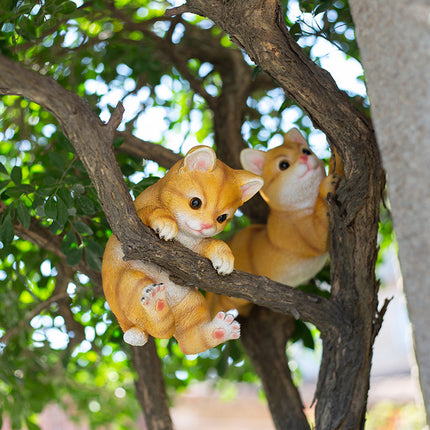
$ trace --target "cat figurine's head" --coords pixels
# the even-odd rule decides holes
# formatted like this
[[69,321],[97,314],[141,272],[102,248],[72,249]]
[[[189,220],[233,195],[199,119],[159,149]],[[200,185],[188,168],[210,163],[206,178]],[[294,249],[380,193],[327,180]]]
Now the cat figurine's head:
[[233,216],[237,208],[259,191],[263,184],[262,177],[244,170],[234,170],[216,158],[215,152],[208,146],[198,146],[191,149],[182,160],[175,164],[167,173],[163,180],[164,184],[160,194],[160,200],[162,204],[168,206],[178,225],[178,229],[182,234],[196,238],[205,238],[214,236],[224,229]]
[[311,150],[305,139],[297,129],[293,128],[285,134],[283,144],[266,152],[253,149],[246,149],[242,151],[240,156],[242,165],[245,169],[263,177],[264,185],[260,191],[261,195],[272,209],[283,211],[296,210],[304,210],[313,208],[317,197],[320,183],[325,176],[324,163]]

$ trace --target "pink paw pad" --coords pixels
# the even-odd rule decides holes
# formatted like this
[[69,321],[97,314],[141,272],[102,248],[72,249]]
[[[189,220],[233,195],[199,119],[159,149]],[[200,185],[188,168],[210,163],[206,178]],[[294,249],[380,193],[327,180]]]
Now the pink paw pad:
[[165,285],[161,283],[162,284],[151,284],[145,287],[142,292],[141,302],[143,306],[147,306],[152,303],[155,303],[156,310],[161,311],[165,308]]
[[238,339],[240,336],[240,325],[236,320],[235,322],[234,316],[228,313],[220,312],[215,316],[214,322],[216,323],[216,327],[212,333],[214,337],[218,340],[222,341],[226,341],[230,339]]

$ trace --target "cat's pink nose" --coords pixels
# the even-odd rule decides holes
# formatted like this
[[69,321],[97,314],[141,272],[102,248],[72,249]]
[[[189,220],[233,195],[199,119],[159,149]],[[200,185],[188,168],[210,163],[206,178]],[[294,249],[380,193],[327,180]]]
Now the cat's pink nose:
[[213,224],[208,222],[203,222],[205,223],[201,223],[201,230],[203,230],[208,229],[213,227]]
[[300,161],[306,163],[308,159],[309,158],[305,155],[301,155],[299,159]]

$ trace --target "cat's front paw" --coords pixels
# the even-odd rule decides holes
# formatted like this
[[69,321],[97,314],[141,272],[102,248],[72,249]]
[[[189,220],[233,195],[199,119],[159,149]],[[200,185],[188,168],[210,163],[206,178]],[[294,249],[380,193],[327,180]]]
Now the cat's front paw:
[[322,194],[325,198],[329,193],[335,194],[334,193],[336,190],[341,179],[340,175],[334,174],[329,174],[328,176],[323,179],[320,185],[319,191],[321,196]]
[[233,271],[234,267],[234,257],[232,252],[229,247],[226,245],[220,249],[214,251],[209,257],[215,270],[221,275],[225,275],[229,274]]
[[151,224],[151,228],[158,234],[160,238],[166,240],[166,241],[171,240],[177,235],[178,231],[178,227],[176,221],[170,218],[166,217],[160,217],[154,220],[153,220]]

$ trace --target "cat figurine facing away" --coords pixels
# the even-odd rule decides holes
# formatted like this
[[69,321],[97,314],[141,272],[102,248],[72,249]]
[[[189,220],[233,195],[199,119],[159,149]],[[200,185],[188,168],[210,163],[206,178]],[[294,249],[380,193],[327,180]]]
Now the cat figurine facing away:
[[[323,161],[316,157],[299,131],[294,128],[285,134],[283,144],[266,152],[253,149],[244,149],[241,153],[241,163],[245,169],[262,176],[264,183],[260,193],[270,208],[267,224],[253,225],[247,227],[235,234],[229,243],[235,258],[235,269],[258,275],[266,276],[273,280],[295,287],[309,280],[319,272],[327,261],[329,244],[329,220],[326,199],[328,193],[334,193],[339,181],[342,167],[338,158],[335,173],[326,176]],[[208,293],[207,298],[212,313],[227,309],[236,308],[240,314],[246,316],[253,305],[245,300]]]
[[[175,239],[190,249],[209,259],[219,274],[229,274],[233,270],[234,258],[230,248],[222,241],[212,237],[223,230],[239,206],[257,193],[263,184],[263,179],[249,171],[232,169],[217,159],[214,151],[210,147],[199,146],[192,149],[167,172],[165,176],[143,191],[135,200],[135,206],[141,220],[165,240]],[[113,234],[106,245],[102,267],[103,287],[106,299],[124,333],[124,341],[135,346],[145,345],[149,335],[165,339],[175,336],[182,353],[192,354],[204,351],[230,339],[237,339],[240,335],[240,325],[230,313],[219,312],[212,318],[204,297],[196,288],[179,286],[169,280],[169,276],[154,264],[140,261],[124,261],[120,242]]]

